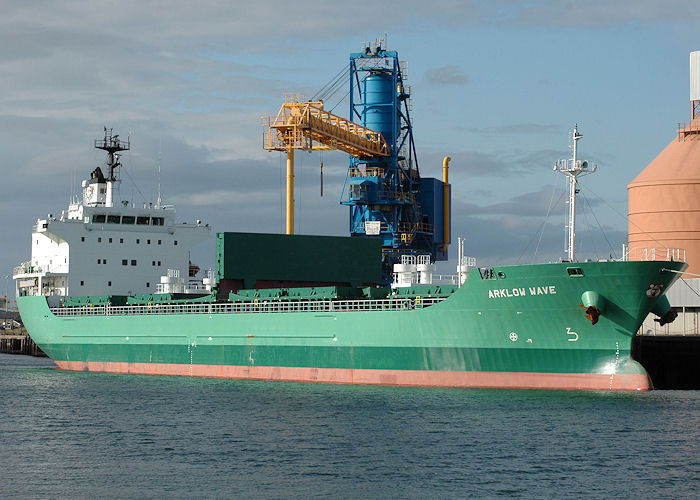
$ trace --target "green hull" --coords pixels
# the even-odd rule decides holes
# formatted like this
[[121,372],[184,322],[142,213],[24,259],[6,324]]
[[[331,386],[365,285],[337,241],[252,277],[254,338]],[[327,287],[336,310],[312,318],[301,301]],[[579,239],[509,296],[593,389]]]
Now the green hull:
[[[663,262],[604,262],[600,263],[552,264],[495,268],[488,280],[475,269],[463,287],[442,302],[424,308],[416,297],[414,310],[321,310],[310,312],[221,312],[204,303],[188,313],[159,314],[157,309],[141,308],[138,314],[124,314],[125,310],[105,314],[57,316],[49,308],[45,297],[20,297],[17,304],[31,337],[61,368],[77,370],[351,383],[479,387],[532,387],[574,389],[650,389],[645,370],[630,357],[631,339],[648,313],[666,298],[647,294],[650,285],[659,285],[664,292],[679,274],[663,270],[684,270],[685,263]],[[593,325],[582,305],[588,296],[596,298],[601,314]]]

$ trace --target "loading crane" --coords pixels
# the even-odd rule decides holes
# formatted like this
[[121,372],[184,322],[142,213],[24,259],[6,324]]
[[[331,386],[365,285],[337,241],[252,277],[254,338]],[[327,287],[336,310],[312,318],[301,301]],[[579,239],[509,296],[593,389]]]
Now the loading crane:
[[325,110],[323,101],[303,101],[292,94],[288,95],[276,116],[267,118],[263,141],[263,149],[287,152],[287,234],[294,234],[294,151],[298,149],[306,151],[336,149],[349,153],[350,163],[339,203],[350,207],[349,233],[354,237],[376,237],[382,240],[385,281],[391,280],[393,264],[400,263],[402,255],[430,255],[430,261],[446,260],[450,237],[450,190],[448,180],[448,157],[443,163],[443,181],[432,178],[422,178],[419,173],[410,114],[411,109],[410,88],[404,84],[406,64],[398,60],[398,52],[385,50],[386,42],[381,40],[373,45],[367,45],[361,53],[351,53],[349,66],[350,92],[350,119],[342,118]]
[[274,119],[268,118],[267,123],[268,132],[264,134],[264,149],[287,152],[287,178],[286,193],[287,197],[286,216],[286,234],[294,234],[294,150],[299,149],[307,151],[336,149],[346,152],[354,157],[388,156],[388,147],[381,134],[324,110],[322,101],[299,102],[298,96],[290,93]]

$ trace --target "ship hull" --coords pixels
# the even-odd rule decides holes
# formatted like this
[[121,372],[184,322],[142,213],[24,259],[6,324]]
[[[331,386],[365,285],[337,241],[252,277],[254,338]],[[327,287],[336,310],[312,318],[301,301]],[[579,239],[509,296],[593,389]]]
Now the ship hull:
[[648,390],[653,387],[647,373],[609,375],[605,374],[571,373],[429,371],[421,370],[389,370],[295,367],[208,365],[114,362],[57,361],[57,366],[64,370],[146,375],[187,376],[239,379],[304,382],[336,384],[433,387],[538,389],[557,390]]
[[[62,369],[137,374],[172,375],[353,384],[425,386],[617,390],[644,390],[652,388],[645,370],[630,357],[631,340],[642,321],[662,295],[646,294],[651,284],[665,291],[678,275],[664,269],[683,270],[686,264],[651,262],[611,262],[605,263],[553,264],[496,268],[486,279],[476,270],[455,294],[432,306],[408,310],[212,313],[212,308],[165,315],[151,309],[141,314],[119,314],[56,316],[43,297],[20,297],[17,302],[31,337]],[[584,314],[582,295],[593,291],[601,300],[602,314],[595,325]],[[578,267],[580,274],[568,271]]]

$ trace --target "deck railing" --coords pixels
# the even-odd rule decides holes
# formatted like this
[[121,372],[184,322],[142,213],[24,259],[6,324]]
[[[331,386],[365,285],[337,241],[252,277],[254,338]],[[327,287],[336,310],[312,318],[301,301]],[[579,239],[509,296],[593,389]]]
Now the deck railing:
[[626,261],[676,261],[685,262],[686,256],[686,250],[682,248],[654,247],[629,247],[625,245],[623,248],[623,255],[621,260]]
[[431,306],[445,299],[446,297],[410,298],[397,298],[370,300],[329,300],[307,301],[263,301],[238,303],[186,304],[156,304],[117,306],[105,305],[69,307],[56,307],[50,309],[55,316],[115,316],[148,315],[203,314],[277,313],[320,312],[388,311],[413,310]]

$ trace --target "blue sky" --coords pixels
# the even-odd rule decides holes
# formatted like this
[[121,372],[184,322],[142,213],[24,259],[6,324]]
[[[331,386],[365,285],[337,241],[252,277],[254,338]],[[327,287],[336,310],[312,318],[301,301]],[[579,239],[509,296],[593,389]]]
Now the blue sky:
[[[49,213],[60,213],[82,178],[103,161],[102,152],[91,149],[104,124],[132,137],[132,151],[125,156],[121,197],[139,202],[156,198],[159,157],[164,200],[177,206],[180,221],[205,220],[217,230],[282,232],[283,157],[262,150],[261,117],[276,113],[286,91],[312,95],[347,64],[349,53],[386,34],[389,46],[408,62],[408,82],[413,87],[414,131],[422,175],[441,177],[441,156],[452,156],[453,236],[467,237],[467,252],[484,265],[554,260],[563,256],[564,204],[556,205],[545,220],[551,199],[559,199],[565,179],[551,170],[556,159],[569,156],[568,135],[576,121],[582,134],[581,156],[599,164],[599,172],[583,179],[578,256],[606,258],[626,241],[627,184],[674,138],[677,122],[689,120],[688,53],[699,48],[697,37],[700,3],[684,1],[494,1],[312,2],[160,2],[58,2],[4,2],[0,30],[0,166],[3,182],[0,210],[4,245],[0,261],[1,278],[29,256],[31,223]],[[337,204],[348,163],[345,154],[324,154],[324,198],[319,197],[319,155],[297,154],[297,233],[347,235],[347,208]],[[214,238],[192,251],[194,259],[204,266],[213,266]],[[348,104],[337,98],[326,104],[346,116]]]

